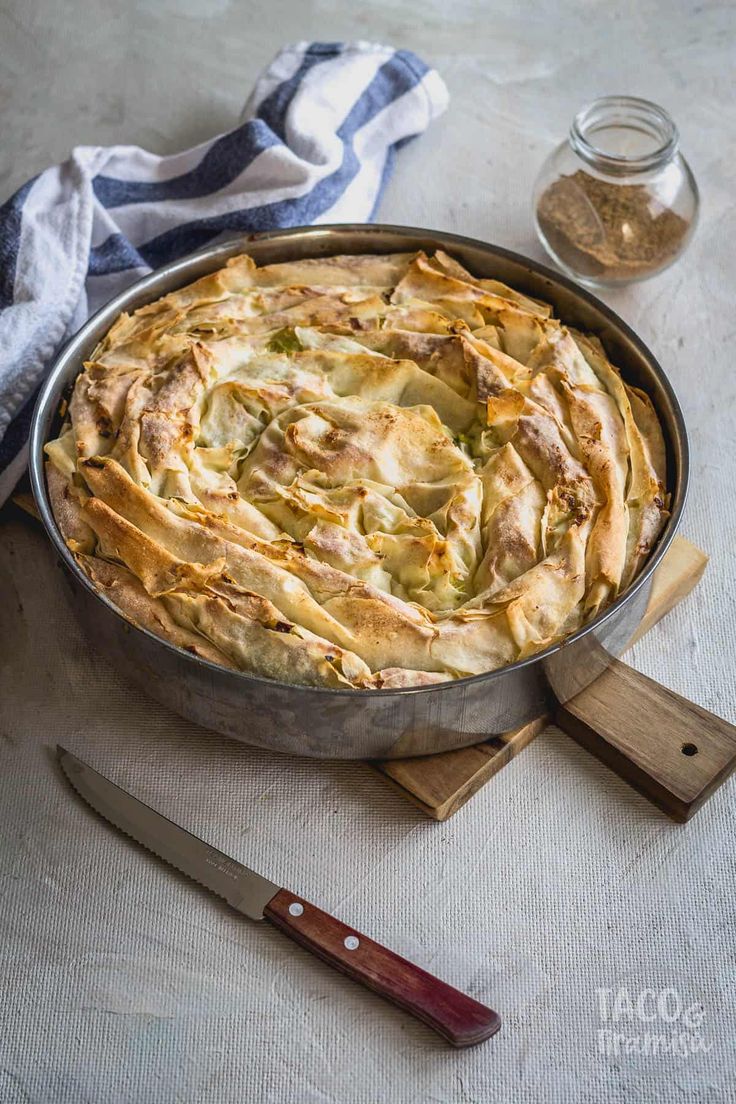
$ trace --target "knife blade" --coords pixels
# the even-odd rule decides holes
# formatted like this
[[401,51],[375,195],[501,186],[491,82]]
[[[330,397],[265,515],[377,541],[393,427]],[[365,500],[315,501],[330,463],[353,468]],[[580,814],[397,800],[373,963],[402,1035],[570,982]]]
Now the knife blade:
[[501,1026],[500,1016],[493,1010],[390,951],[299,896],[275,884],[176,824],[120,787],[58,744],[57,751],[61,768],[76,792],[100,815],[138,843],[220,897],[251,920],[267,919],[295,941],[329,964],[419,1018],[456,1047],[475,1045],[491,1037]]

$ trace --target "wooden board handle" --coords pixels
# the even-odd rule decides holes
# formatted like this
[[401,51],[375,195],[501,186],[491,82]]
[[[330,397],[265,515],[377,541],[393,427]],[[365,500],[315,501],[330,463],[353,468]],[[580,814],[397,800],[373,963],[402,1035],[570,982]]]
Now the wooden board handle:
[[556,705],[555,721],[563,730],[676,820],[687,821],[736,766],[736,727],[664,687],[620,661],[614,660],[609,668],[588,687],[563,705]]
[[265,908],[265,917],[297,942],[342,972],[419,1018],[458,1048],[484,1042],[499,1029],[501,1022],[497,1013],[361,934],[298,896],[281,889]]

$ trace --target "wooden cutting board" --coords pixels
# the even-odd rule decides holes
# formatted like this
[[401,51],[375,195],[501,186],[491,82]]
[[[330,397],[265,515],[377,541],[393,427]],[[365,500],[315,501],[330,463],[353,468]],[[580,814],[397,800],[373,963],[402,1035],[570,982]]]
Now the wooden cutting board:
[[[372,764],[399,792],[429,816],[438,820],[447,820],[554,720],[562,724],[566,731],[643,792],[677,820],[686,820],[729,772],[736,761],[736,734],[730,726],[702,710],[692,720],[699,729],[711,719],[719,724],[708,756],[701,747],[694,756],[678,747],[663,781],[645,777],[646,767],[627,760],[632,748],[621,747],[637,733],[618,731],[604,740],[585,726],[586,716],[592,713],[598,719],[613,696],[617,697],[631,669],[620,663],[615,679],[604,676],[565,707],[555,719],[548,713],[518,729],[470,747],[431,756],[382,761]],[[687,539],[677,535],[655,575],[647,611],[629,645],[632,645],[691,592],[703,574],[709,557]],[[695,776],[691,778],[697,756],[701,755]],[[669,714],[664,721],[669,727],[675,722]],[[681,747],[694,746],[685,736]],[[652,718],[647,716],[644,723],[651,728]],[[675,697],[653,683],[663,694]],[[632,673],[640,681],[652,682]]]

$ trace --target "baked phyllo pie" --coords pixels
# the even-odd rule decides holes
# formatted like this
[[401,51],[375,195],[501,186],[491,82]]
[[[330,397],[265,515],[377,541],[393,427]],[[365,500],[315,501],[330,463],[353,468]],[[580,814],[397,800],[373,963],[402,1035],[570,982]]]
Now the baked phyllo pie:
[[116,321],[77,379],[59,438],[48,444],[48,482],[56,519],[71,551],[94,584],[129,620],[206,660],[266,678],[319,687],[382,689],[436,683],[492,671],[558,643],[606,607],[633,579],[658,537],[667,509],[664,441],[648,395],[624,383],[599,342],[552,319],[550,308],[492,279],[476,279],[449,255],[438,253],[336,256],[259,267],[245,254],[221,270]]

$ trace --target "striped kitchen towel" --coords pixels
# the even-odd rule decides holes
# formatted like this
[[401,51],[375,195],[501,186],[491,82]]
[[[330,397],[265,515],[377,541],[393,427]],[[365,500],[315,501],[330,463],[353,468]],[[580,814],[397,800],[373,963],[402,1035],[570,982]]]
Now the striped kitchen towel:
[[397,147],[420,133],[447,107],[447,92],[441,77],[411,52],[364,42],[348,43],[303,43],[283,49],[257,82],[237,128],[181,154],[161,158],[136,147],[76,147],[67,162],[40,173],[0,208],[0,505],[11,492],[27,463],[27,436],[35,395],[56,349],[106,300],[151,270],[217,240],[245,232],[318,223],[372,220]]

